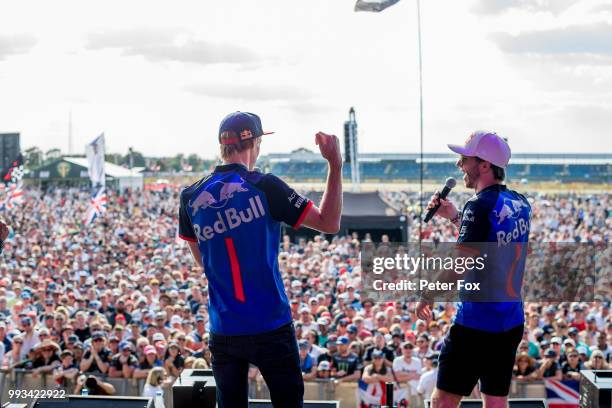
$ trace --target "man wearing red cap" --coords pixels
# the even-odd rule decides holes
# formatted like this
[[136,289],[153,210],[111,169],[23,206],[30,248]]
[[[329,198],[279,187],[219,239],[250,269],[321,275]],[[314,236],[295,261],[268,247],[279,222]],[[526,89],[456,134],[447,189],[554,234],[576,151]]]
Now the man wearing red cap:
[[278,266],[278,255],[280,244],[281,222],[298,229],[302,225],[327,233],[338,233],[342,204],[342,162],[338,138],[321,132],[316,134],[315,141],[328,165],[327,185],[319,208],[272,174],[264,174],[254,169],[260,151],[261,137],[267,133],[263,131],[260,118],[256,114],[245,112],[234,112],[224,118],[219,129],[219,140],[223,165],[217,166],[213,173],[182,191],[180,199],[179,222],[179,236],[187,242],[196,261],[203,267],[209,283],[210,350],[212,354],[213,373],[216,381],[218,406],[222,408],[246,408],[248,404],[248,375],[249,363],[256,365],[262,374],[270,391],[271,401],[275,407],[292,408],[302,406],[304,388],[295,331],[290,307]]

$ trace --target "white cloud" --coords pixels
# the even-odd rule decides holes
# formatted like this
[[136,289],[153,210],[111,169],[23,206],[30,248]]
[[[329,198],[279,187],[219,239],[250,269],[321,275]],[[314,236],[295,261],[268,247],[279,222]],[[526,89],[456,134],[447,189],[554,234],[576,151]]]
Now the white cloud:
[[523,32],[516,35],[512,35],[505,33],[498,33],[493,36],[494,40],[503,51],[513,53],[533,55],[588,55],[612,57],[612,24],[602,22],[594,24],[577,25],[538,31]]
[[233,44],[215,43],[194,38],[189,33],[179,30],[142,28],[140,29],[114,30],[93,33],[88,36],[86,48],[92,50],[113,49],[119,49],[124,56],[141,56],[152,62],[182,62],[200,64],[240,63],[248,63],[258,60],[258,56],[247,48]]
[[35,45],[37,41],[33,36],[27,34],[23,34],[3,35],[0,34],[0,61],[5,60],[8,56],[22,54],[26,53],[32,49]]

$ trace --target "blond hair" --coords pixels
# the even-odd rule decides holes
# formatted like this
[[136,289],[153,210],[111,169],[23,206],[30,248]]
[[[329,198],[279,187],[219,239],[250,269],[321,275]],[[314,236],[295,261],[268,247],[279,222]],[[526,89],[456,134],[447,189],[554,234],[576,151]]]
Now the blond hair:
[[235,154],[245,151],[252,148],[255,144],[255,140],[258,138],[249,139],[233,144],[220,144],[220,155],[223,160],[227,160]]
[[149,372],[146,381],[146,383],[151,385],[153,386],[157,386],[161,385],[164,379],[165,371],[166,370],[162,367],[153,367]]

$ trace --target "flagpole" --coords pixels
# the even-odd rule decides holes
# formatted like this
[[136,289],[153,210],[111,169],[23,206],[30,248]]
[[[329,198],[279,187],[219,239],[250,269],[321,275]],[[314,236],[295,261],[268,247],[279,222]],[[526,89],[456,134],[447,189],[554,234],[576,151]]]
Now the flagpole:
[[420,248],[422,239],[423,219],[423,200],[424,196],[423,185],[424,169],[423,156],[424,158],[423,149],[423,88],[422,65],[422,51],[421,28],[420,0],[416,0],[417,6],[417,17],[418,39],[418,55],[419,77],[419,87],[420,117],[419,124],[420,122],[420,178],[419,201],[419,248]]

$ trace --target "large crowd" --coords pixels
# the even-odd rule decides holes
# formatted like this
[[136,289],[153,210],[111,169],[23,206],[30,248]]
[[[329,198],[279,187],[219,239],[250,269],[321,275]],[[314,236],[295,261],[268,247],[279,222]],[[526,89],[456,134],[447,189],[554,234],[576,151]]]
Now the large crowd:
[[[184,368],[205,368],[211,365],[208,348],[207,279],[195,264],[186,245],[177,238],[178,189],[109,193],[107,211],[90,226],[82,225],[90,192],[77,189],[27,189],[24,204],[4,212],[12,228],[0,259],[0,361],[4,370],[24,369],[36,376],[50,373],[60,387],[75,386],[70,392],[115,393],[107,378],[146,379],[145,394],[155,395],[178,376]],[[364,238],[353,235],[291,242],[286,235],[280,244],[279,263],[295,324],[303,374],[306,381],[365,382],[395,381],[415,394],[429,395],[435,382],[437,355],[455,312],[454,303],[437,303],[433,321],[425,322],[416,317],[415,304],[398,299],[389,303],[378,303],[361,296],[360,247]],[[515,377],[527,381],[545,378],[575,379],[582,368],[607,368],[612,361],[612,322],[609,297],[597,296],[587,302],[525,302],[526,329],[516,357]],[[611,221],[608,195],[535,195],[531,198],[534,208],[531,231],[531,240],[608,244]],[[431,241],[453,241],[456,233],[450,224],[436,220],[422,229],[422,238]],[[413,219],[417,213],[417,196],[412,193],[386,193],[386,198]],[[461,204],[470,195],[457,193],[453,198]],[[418,228],[412,227],[410,240],[418,239]],[[255,367],[250,376],[257,378]]]

